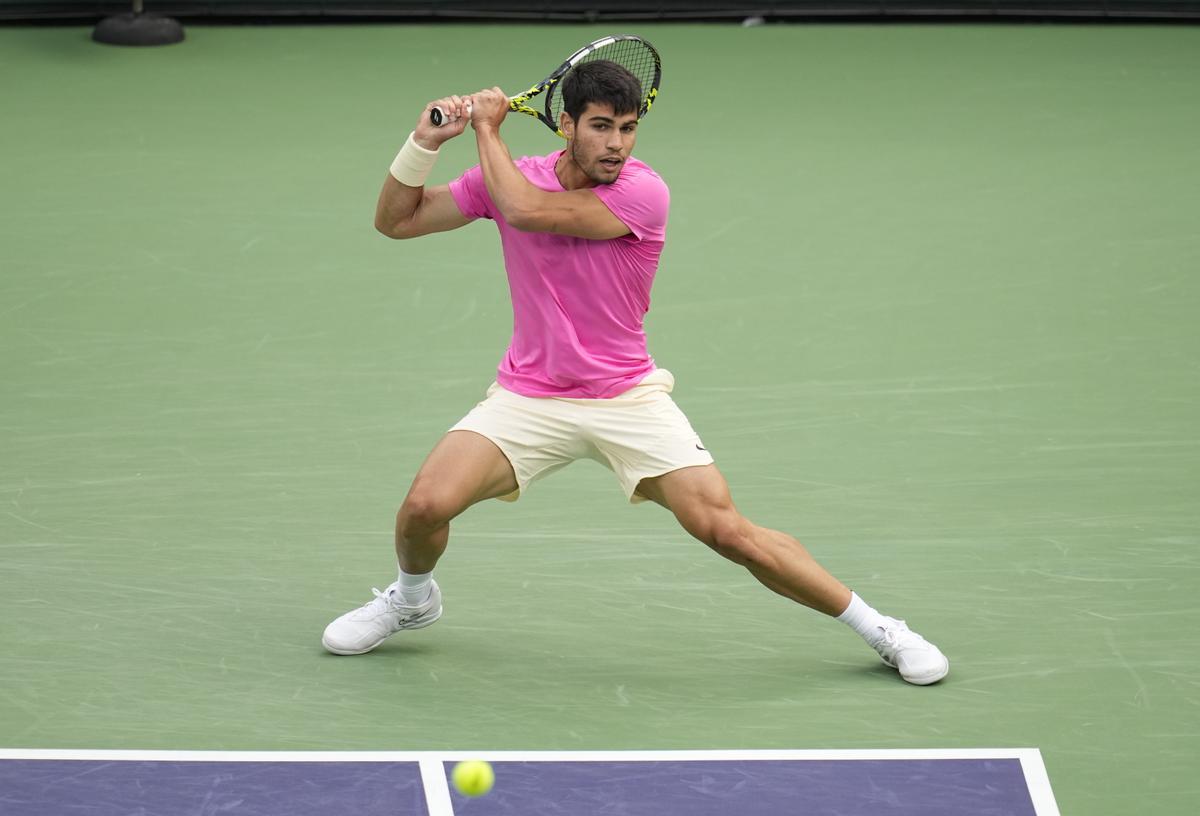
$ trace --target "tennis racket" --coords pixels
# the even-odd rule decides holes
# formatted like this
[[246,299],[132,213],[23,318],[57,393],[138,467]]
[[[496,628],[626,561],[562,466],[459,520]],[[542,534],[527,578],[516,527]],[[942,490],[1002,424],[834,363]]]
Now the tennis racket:
[[[661,79],[661,62],[659,54],[649,42],[635,35],[611,35],[592,42],[574,53],[547,77],[523,93],[510,97],[509,110],[535,117],[561,137],[566,138],[559,126],[560,113],[564,110],[561,95],[556,94],[557,85],[572,68],[581,63],[596,60],[608,60],[624,67],[640,80],[642,91],[642,100],[638,113],[639,120],[649,111],[657,96]],[[430,112],[430,121],[436,127],[442,127],[448,119],[440,108],[434,107]],[[544,104],[540,110],[528,104],[533,99],[544,94]]]

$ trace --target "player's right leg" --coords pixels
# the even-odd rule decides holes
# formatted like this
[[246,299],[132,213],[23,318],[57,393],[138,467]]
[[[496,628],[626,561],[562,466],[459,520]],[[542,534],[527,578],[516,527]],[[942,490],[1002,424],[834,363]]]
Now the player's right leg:
[[475,432],[459,430],[447,433],[430,454],[418,472],[397,515],[395,533],[395,545],[398,562],[405,572],[418,574],[431,572],[446,548],[451,520],[472,505],[485,500],[509,495],[518,490],[518,483],[511,464],[494,442]]
[[[447,546],[450,521],[476,502],[508,495],[519,489],[511,463],[494,443],[480,434],[461,430],[448,433],[431,452],[417,474],[397,515],[395,541],[397,556],[402,572],[414,575],[428,575]],[[430,577],[428,596],[422,601],[410,604],[404,600],[398,580],[382,592],[374,589],[375,598],[363,606],[339,617],[326,628],[322,639],[323,647],[335,654],[359,654],[372,650],[392,634],[403,629],[424,628],[440,618],[442,610],[440,589]]]
[[755,525],[740,514],[733,504],[726,481],[715,465],[685,467],[660,476],[641,479],[637,492],[670,510],[688,532],[728,559],[747,568],[762,583],[775,592],[848,624],[874,649],[888,666],[896,668],[906,682],[926,686],[944,678],[949,670],[949,659],[934,645],[908,627],[904,621],[881,615],[823,568],[796,539],[784,533]]

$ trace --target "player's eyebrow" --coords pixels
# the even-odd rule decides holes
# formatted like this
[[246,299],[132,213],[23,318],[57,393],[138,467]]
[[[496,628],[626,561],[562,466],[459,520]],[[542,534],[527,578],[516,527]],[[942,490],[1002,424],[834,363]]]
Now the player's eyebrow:
[[[613,118],[601,115],[595,115],[588,117],[588,122],[610,124],[616,124],[616,122]],[[622,123],[622,125],[636,125],[638,121],[636,118],[632,118]]]

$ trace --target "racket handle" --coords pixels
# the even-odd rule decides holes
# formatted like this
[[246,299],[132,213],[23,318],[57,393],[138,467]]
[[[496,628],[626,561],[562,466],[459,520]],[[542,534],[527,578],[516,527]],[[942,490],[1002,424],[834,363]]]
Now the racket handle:
[[[436,106],[430,110],[430,122],[436,127],[441,127],[445,125],[448,120],[444,112],[441,108]],[[466,116],[470,118],[472,107],[469,101],[466,106]]]

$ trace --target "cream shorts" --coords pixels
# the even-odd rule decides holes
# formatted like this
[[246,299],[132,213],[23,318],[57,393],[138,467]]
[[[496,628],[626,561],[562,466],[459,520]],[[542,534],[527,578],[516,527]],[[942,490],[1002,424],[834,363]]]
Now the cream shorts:
[[708,465],[714,461],[687,419],[669,395],[674,386],[674,376],[666,369],[656,369],[631,390],[611,399],[532,398],[513,393],[493,382],[484,399],[450,430],[477,432],[496,444],[512,464],[519,490],[500,499],[514,502],[530,484],[579,459],[593,459],[614,472],[631,503],[647,500],[634,492],[642,479],[661,475],[684,467]]

